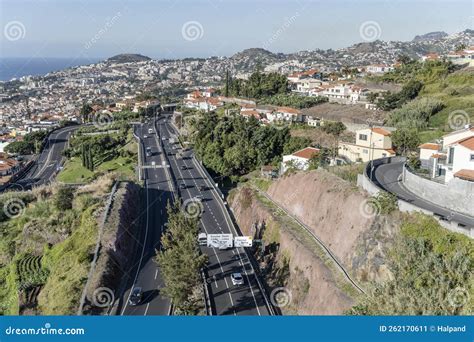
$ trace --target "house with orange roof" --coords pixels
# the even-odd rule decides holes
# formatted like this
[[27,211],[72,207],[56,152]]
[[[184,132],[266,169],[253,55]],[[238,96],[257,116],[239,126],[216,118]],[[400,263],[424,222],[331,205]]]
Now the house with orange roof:
[[466,127],[447,134],[442,137],[442,144],[434,143],[428,143],[420,145],[420,156],[421,166],[430,171],[430,176],[446,183],[456,177],[461,178],[466,180],[471,173],[474,172],[474,127],[466,126]]
[[383,128],[377,127],[362,129],[356,131],[356,143],[340,142],[338,148],[338,154],[352,162],[367,162],[376,159],[395,156],[396,154],[392,144],[391,136],[391,132]]
[[319,154],[320,149],[312,147],[307,147],[288,155],[284,155],[283,160],[281,164],[281,172],[282,174],[288,170],[288,168],[293,167],[299,170],[308,170],[310,162],[313,157]]

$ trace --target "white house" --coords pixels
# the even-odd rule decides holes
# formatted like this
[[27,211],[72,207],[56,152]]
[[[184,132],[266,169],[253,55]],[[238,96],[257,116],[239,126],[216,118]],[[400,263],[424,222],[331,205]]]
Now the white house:
[[318,154],[321,151],[317,148],[307,147],[292,154],[283,156],[283,160],[281,164],[281,173],[283,174],[291,166],[292,166],[299,170],[307,170],[309,167],[309,163],[312,157]]
[[356,131],[356,142],[354,143],[340,142],[338,148],[338,154],[347,158],[352,162],[367,162],[371,160],[387,157],[395,156],[391,139],[391,133],[385,129],[381,128],[369,128]]
[[420,159],[422,167],[428,169],[432,178],[439,178],[444,180],[444,182],[448,182],[455,177],[466,179],[471,176],[473,176],[471,180],[474,180],[474,127],[466,127],[462,129],[455,131],[443,136],[442,144],[431,143],[427,143],[420,146]]
[[267,114],[267,119],[271,122],[278,121],[297,122],[301,122],[303,117],[301,111],[297,109],[289,107],[278,107],[277,109],[272,112]]
[[375,64],[367,66],[366,70],[368,73],[381,74],[391,71],[394,69],[392,66],[384,64]]

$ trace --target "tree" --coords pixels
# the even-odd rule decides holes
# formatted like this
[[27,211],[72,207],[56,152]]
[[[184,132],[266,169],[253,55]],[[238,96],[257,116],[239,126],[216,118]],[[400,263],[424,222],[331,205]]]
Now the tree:
[[201,253],[197,242],[198,228],[198,223],[196,219],[187,216],[180,210],[180,206],[177,201],[174,206],[168,205],[168,227],[161,239],[163,249],[157,254],[157,260],[164,278],[165,286],[163,289],[163,294],[170,298],[176,309],[184,314],[196,314],[198,307],[197,301],[192,297],[201,284],[200,271],[207,262],[207,256]]
[[72,207],[74,196],[74,191],[72,187],[64,186],[60,188],[59,189],[55,197],[55,205],[58,210],[61,211],[72,209]]
[[230,79],[229,70],[227,69],[226,71],[225,86],[224,96],[227,97],[229,96],[230,86]]
[[90,115],[93,111],[93,109],[91,105],[89,104],[83,104],[82,109],[81,107],[80,113],[83,122],[89,122],[90,118]]
[[337,157],[338,151],[338,144],[340,135],[346,130],[346,126],[341,122],[339,121],[337,122],[325,122],[325,123],[322,127],[323,131],[329,134],[333,135],[335,141],[333,158],[335,159]]
[[285,155],[291,154],[297,151],[307,147],[311,145],[312,140],[306,137],[290,137],[290,138],[284,146],[283,153]]
[[402,155],[406,155],[410,151],[415,150],[420,144],[420,140],[418,131],[416,128],[402,127],[393,132],[391,136],[392,142],[395,146],[400,151]]

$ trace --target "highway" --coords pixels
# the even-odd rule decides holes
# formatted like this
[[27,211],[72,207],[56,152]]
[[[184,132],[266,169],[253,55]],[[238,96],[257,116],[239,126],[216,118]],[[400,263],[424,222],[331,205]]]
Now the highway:
[[[254,271],[243,248],[234,248],[226,250],[221,250],[213,248],[202,247],[203,252],[209,256],[209,262],[206,272],[210,290],[210,300],[214,315],[266,315],[270,314],[265,298],[258,285]],[[179,148],[178,144],[171,144],[169,138],[177,136],[167,116],[161,116],[158,121],[157,127],[167,153],[172,152],[168,156],[172,171],[178,184],[185,184],[186,188],[180,190],[180,196],[184,202],[193,198],[198,195],[202,196],[203,211],[200,222],[201,231],[210,234],[236,234],[223,203],[213,185],[198,164],[191,151],[183,152],[183,158],[176,153]],[[229,275],[234,272],[241,272],[246,284],[234,286]]]
[[373,176],[376,184],[386,191],[396,195],[398,198],[424,209],[431,211],[450,220],[464,225],[470,227],[474,226],[474,218],[449,210],[426,200],[409,191],[409,190],[404,187],[400,179],[402,174],[404,162],[393,162],[395,163],[383,164],[375,167]]
[[[171,302],[161,294],[160,289],[164,287],[164,283],[155,259],[156,251],[161,248],[160,240],[167,220],[166,208],[168,201],[172,201],[172,192],[173,186],[171,182],[170,170],[165,167],[158,168],[146,168],[142,169],[145,186],[145,192],[143,202],[146,206],[142,212],[143,229],[136,253],[134,266],[127,273],[127,289],[118,301],[115,313],[122,315],[169,315]],[[165,159],[160,146],[157,134],[155,132],[154,123],[152,119],[149,123],[135,126],[135,134],[143,143],[140,148],[141,165],[152,166],[153,161],[157,166],[162,166]],[[138,306],[131,306],[128,302],[131,290],[135,287],[141,287],[143,291],[143,300]],[[144,151],[148,146],[151,150],[152,155],[147,157]],[[148,133],[149,128],[153,130],[152,134]]]
[[66,148],[71,133],[75,130],[79,128],[79,126],[69,126],[58,129],[50,134],[40,155],[32,167],[19,179],[8,188],[15,190],[29,189],[34,186],[45,184],[52,180],[60,169],[63,158],[62,152]]

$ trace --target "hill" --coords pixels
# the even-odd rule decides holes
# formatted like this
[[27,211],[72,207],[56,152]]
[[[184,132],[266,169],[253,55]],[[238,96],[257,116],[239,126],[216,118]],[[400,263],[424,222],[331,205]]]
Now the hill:
[[109,62],[120,63],[141,62],[152,60],[149,57],[138,54],[120,54],[115,56],[113,56],[106,60]]

